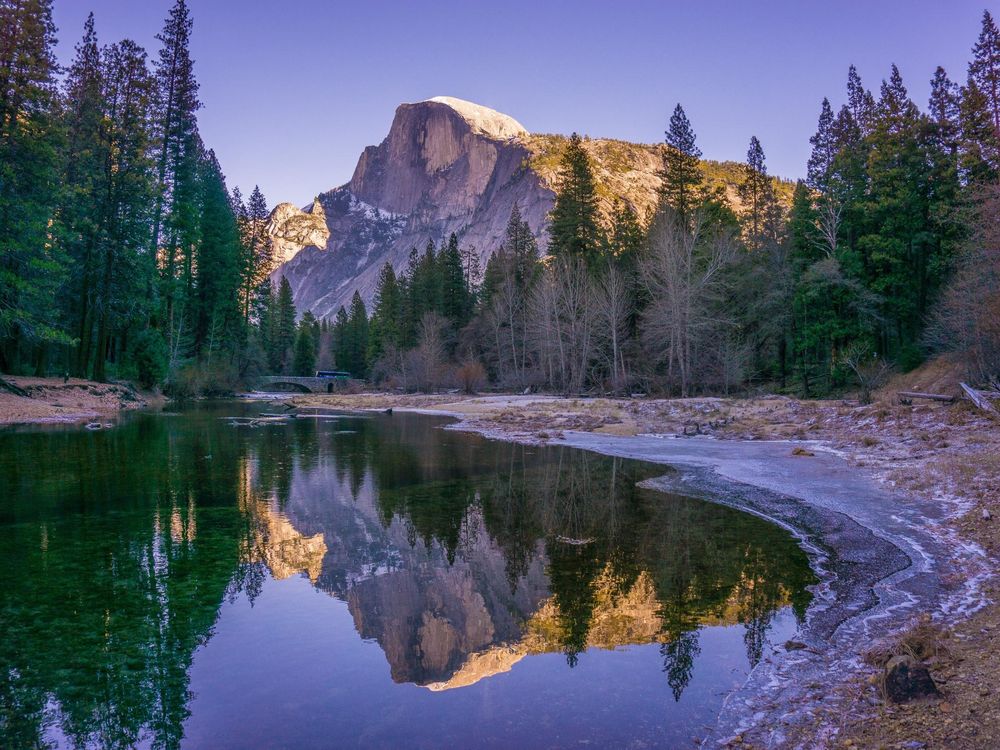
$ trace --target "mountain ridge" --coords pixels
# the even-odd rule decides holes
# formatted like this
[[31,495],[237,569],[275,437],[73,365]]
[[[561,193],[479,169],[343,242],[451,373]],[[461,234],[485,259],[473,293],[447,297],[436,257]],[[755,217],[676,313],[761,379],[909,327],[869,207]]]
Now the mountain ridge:
[[[290,282],[297,308],[323,318],[332,317],[340,306],[348,306],[355,290],[370,304],[380,270],[387,260],[398,272],[405,268],[412,247],[422,250],[429,241],[438,244],[454,231],[463,246],[476,248],[482,268],[500,243],[515,201],[544,253],[547,246],[547,217],[554,201],[559,161],[568,136],[530,133],[515,119],[484,106],[447,96],[398,105],[389,132],[380,144],[364,148],[350,181],[318,196],[311,206],[294,215],[286,207],[280,221],[272,221],[270,230],[285,259],[272,275],[276,284],[284,275]],[[593,161],[600,213],[607,221],[616,202],[623,199],[642,217],[649,215],[656,203],[660,185],[659,172],[664,148],[663,144],[638,144],[616,139],[586,137],[583,145]],[[709,187],[721,186],[735,206],[739,204],[736,186],[742,177],[742,164],[704,161],[701,166]],[[780,195],[790,197],[791,183],[777,182]],[[323,213],[322,223],[308,218]],[[326,226],[325,240],[319,224]]]

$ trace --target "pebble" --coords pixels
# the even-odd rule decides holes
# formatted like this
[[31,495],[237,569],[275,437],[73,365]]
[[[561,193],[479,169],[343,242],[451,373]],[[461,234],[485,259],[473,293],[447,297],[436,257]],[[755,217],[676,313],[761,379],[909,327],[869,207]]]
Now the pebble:
[[982,518],[987,521],[991,520],[991,514],[989,510],[985,508],[982,511]]

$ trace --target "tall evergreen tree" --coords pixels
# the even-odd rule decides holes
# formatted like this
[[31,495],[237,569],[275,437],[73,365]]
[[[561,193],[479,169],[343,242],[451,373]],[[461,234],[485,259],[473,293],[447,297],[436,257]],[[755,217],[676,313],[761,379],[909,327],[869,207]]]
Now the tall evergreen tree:
[[666,146],[661,177],[661,198],[675,213],[680,221],[686,225],[690,222],[698,202],[698,190],[702,182],[702,176],[699,166],[699,161],[702,154],[696,143],[695,134],[681,105],[677,104],[671,117],[666,135]]
[[1000,139],[1000,33],[989,11],[984,9],[980,35],[972,50],[973,58],[969,65],[969,79],[974,82],[979,90],[985,97],[992,123],[994,136]]
[[809,140],[812,148],[807,167],[807,184],[815,190],[824,191],[828,186],[829,177],[833,167],[833,162],[837,152],[837,146],[833,131],[834,121],[834,115],[829,100],[824,97],[822,104],[816,132]]
[[25,349],[41,342],[68,340],[60,331],[55,298],[63,267],[58,249],[51,241],[49,223],[58,202],[60,128],[55,76],[58,69],[53,50],[55,39],[50,0],[3,0],[0,4],[0,116],[0,370],[18,366]]
[[273,334],[271,345],[270,364],[275,371],[284,372],[287,365],[289,353],[294,341],[296,329],[296,314],[291,287],[286,277],[282,276],[279,285],[279,289],[275,304],[273,328]]
[[561,158],[556,199],[550,215],[550,237],[549,250],[555,257],[580,258],[593,269],[600,254],[603,240],[598,222],[596,189],[590,159],[578,134],[573,133]]
[[152,138],[150,119],[153,103],[153,81],[148,71],[145,51],[129,39],[108,47],[104,52],[104,98],[106,110],[101,144],[104,163],[97,199],[100,208],[98,258],[100,266],[94,308],[97,327],[93,369],[95,379],[104,380],[106,358],[115,352],[114,340],[121,341],[130,326],[144,324],[149,302],[144,292],[149,222],[149,207],[155,192],[150,151]]
[[441,248],[438,268],[441,276],[442,298],[441,313],[451,324],[454,331],[458,331],[468,323],[472,313],[472,296],[467,284],[460,250],[456,233],[452,233],[449,237],[447,244]]
[[68,322],[78,341],[76,356],[71,368],[74,374],[83,377],[87,375],[92,346],[99,242],[104,193],[101,189],[101,177],[106,173],[101,143],[105,109],[101,64],[93,13],[86,20],[83,40],[76,45],[74,59],[68,71],[65,88],[65,111],[67,135],[63,176],[64,191],[60,209],[63,243],[70,262],[66,294],[73,302]]
[[313,376],[315,372],[316,348],[316,340],[313,322],[306,319],[306,314],[296,332],[292,365],[292,374],[301,377]]
[[274,263],[272,245],[267,230],[269,214],[266,201],[259,187],[255,185],[247,204],[244,206],[238,192],[234,190],[233,206],[237,216],[241,248],[240,277],[240,297],[244,321],[247,325],[250,320],[250,310],[254,291],[274,269]]
[[366,308],[359,292],[355,290],[352,300],[347,327],[347,353],[349,365],[348,369],[355,378],[363,378],[367,376],[368,367],[367,352],[369,333],[369,323]]
[[178,302],[184,303],[185,299],[178,300],[178,295],[189,295],[192,285],[193,246],[197,241],[198,164],[202,149],[197,132],[196,112],[200,105],[189,45],[193,24],[185,0],[176,0],[157,39],[162,43],[155,67],[156,71],[159,116],[156,121],[158,192],[154,207],[151,241],[154,256],[162,249],[164,312],[170,340],[180,329],[180,321],[175,321],[174,309]]
[[744,220],[748,242],[751,247],[760,247],[766,239],[776,240],[775,214],[777,207],[772,181],[767,174],[764,152],[756,136],[752,136],[747,154],[744,179],[737,189],[744,205]]
[[397,347],[400,343],[400,317],[402,304],[401,291],[392,265],[387,260],[380,272],[373,299],[373,310],[370,322],[367,359],[372,365],[380,359],[389,347]]
[[207,151],[199,165],[199,239],[194,258],[197,274],[189,305],[194,339],[194,355],[211,357],[215,350],[232,345],[240,339],[239,328],[243,320],[239,297],[241,285],[241,249],[236,221],[223,173],[213,151]]
[[961,177],[965,183],[972,185],[985,185],[995,182],[1000,172],[1000,146],[990,113],[988,99],[974,79],[970,78],[962,90],[959,105],[959,122],[960,126],[959,147],[959,165]]
[[862,135],[867,135],[871,130],[876,107],[876,103],[871,92],[864,87],[855,66],[851,65],[849,69],[847,89],[848,103],[847,105],[853,119]]

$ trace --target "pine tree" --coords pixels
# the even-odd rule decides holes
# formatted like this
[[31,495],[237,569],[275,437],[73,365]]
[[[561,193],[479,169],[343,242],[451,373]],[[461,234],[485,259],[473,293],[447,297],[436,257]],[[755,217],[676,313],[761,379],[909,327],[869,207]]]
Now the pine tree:
[[240,288],[241,304],[245,323],[249,323],[251,303],[254,291],[274,269],[274,263],[272,245],[267,230],[269,214],[266,201],[259,187],[255,185],[247,205],[243,205],[238,189],[234,191],[233,207],[237,215],[237,222],[239,230],[242,256],[240,266],[241,283]]
[[560,163],[556,200],[550,215],[550,235],[549,252],[556,257],[580,258],[592,268],[596,265],[603,242],[597,215],[597,202],[593,172],[589,157],[584,149],[582,140],[578,134],[572,133]]
[[854,121],[857,125],[861,134],[866,135],[870,132],[875,114],[876,105],[873,95],[869,90],[865,89],[855,66],[851,65],[849,69],[847,89],[848,101],[848,108]]
[[752,135],[747,155],[744,180],[737,189],[744,205],[744,219],[748,243],[752,247],[760,247],[765,239],[776,240],[776,228],[773,223],[777,206],[772,182],[767,173],[764,152],[757,137]]
[[100,266],[94,309],[97,327],[93,369],[95,379],[104,380],[106,356],[115,351],[114,341],[124,339],[129,326],[144,325],[150,302],[144,294],[148,276],[147,249],[150,214],[149,210],[155,191],[150,150],[152,138],[150,119],[153,103],[153,81],[147,68],[145,51],[129,39],[108,47],[104,52],[104,98],[106,110],[102,132],[102,156],[104,163],[97,199],[100,209],[98,255]]
[[66,149],[63,155],[63,197],[60,212],[63,244],[70,262],[70,272],[67,279],[66,297],[73,300],[73,309],[68,312],[77,323],[73,328],[78,340],[77,350],[71,370],[78,376],[86,377],[92,349],[98,264],[99,225],[104,214],[103,203],[102,178],[105,174],[102,143],[102,130],[105,111],[101,64],[93,12],[86,21],[83,39],[77,44],[75,57],[69,69],[65,87]]
[[611,255],[627,264],[631,264],[635,262],[642,248],[645,238],[645,234],[634,209],[630,204],[624,201],[618,201],[613,212],[611,231],[608,238]]
[[275,315],[270,363],[275,371],[285,372],[288,361],[288,354],[293,344],[296,330],[296,314],[291,287],[286,277],[282,276],[275,305]]
[[960,93],[957,85],[950,80],[944,68],[938,65],[931,83],[931,93],[928,106],[928,111],[933,130],[933,136],[941,149],[953,155],[957,154],[957,141],[960,129],[959,116],[959,107]]
[[61,279],[63,264],[59,249],[50,242],[49,221],[58,202],[60,129],[55,75],[58,69],[54,54],[55,30],[51,17],[51,0],[7,0],[0,4],[0,123],[0,297],[0,371],[19,366],[23,345],[69,340],[59,331],[55,293]]
[[214,152],[210,151],[201,160],[199,173],[200,183],[199,241],[195,251],[197,281],[189,302],[194,336],[194,355],[211,355],[217,349],[231,345],[240,339],[239,327],[243,320],[239,297],[241,282],[241,248],[237,226],[224,177]]
[[335,316],[333,327],[334,358],[337,369],[351,372],[352,360],[352,348],[350,340],[350,322],[346,309],[341,305]]
[[961,187],[959,175],[960,96],[957,85],[950,81],[944,69],[938,66],[931,82],[931,94],[928,106],[927,133],[925,139],[925,146],[929,167],[929,217],[938,248],[936,255],[950,257],[961,236],[960,222],[956,221],[955,210],[961,199]]
[[823,191],[827,190],[829,178],[833,167],[833,162],[837,152],[836,141],[833,130],[834,116],[829,100],[824,98],[822,104],[816,132],[809,140],[812,148],[807,167],[807,184],[815,190]]
[[347,337],[347,352],[349,364],[348,369],[355,378],[365,378],[368,370],[367,349],[369,334],[369,326],[366,308],[359,292],[356,290],[353,296],[348,320]]
[[295,336],[294,351],[292,363],[292,374],[301,377],[308,377],[314,375],[316,354],[315,334],[312,323],[304,318],[299,326]]
[[400,334],[401,292],[392,265],[387,261],[381,269],[373,299],[373,312],[370,320],[367,358],[370,363],[374,364],[380,359],[389,347],[397,347],[400,343]]
[[696,143],[696,138],[690,123],[681,105],[677,104],[666,132],[666,146],[661,177],[661,200],[674,211],[680,221],[686,225],[690,223],[698,202],[698,190],[703,180],[699,165],[699,161],[702,154]]
[[969,78],[985,96],[993,127],[994,137],[1000,138],[1000,32],[988,10],[984,10],[980,35],[972,50],[973,58],[969,65]]
[[987,96],[981,90],[975,80],[970,79],[962,90],[959,105],[959,166],[961,177],[966,184],[975,185],[985,185],[995,182],[1000,172],[1000,147],[990,114]]
[[439,272],[441,276],[442,296],[442,314],[451,324],[454,331],[458,331],[468,323],[472,312],[472,297],[466,281],[457,235],[453,232],[449,237],[447,245],[442,247],[439,257]]
[[926,153],[922,139],[926,132],[925,119],[909,97],[897,67],[893,64],[889,80],[883,81],[871,141],[871,155],[868,162],[869,188],[866,210],[867,230],[859,240],[859,248],[869,260],[868,271],[872,290],[882,297],[883,322],[880,345],[884,353],[896,354],[908,342],[914,341],[933,286],[929,273],[934,246],[930,242],[927,221],[929,210],[926,188],[928,181]]
[[179,303],[183,307],[193,286],[193,247],[197,241],[198,164],[201,158],[202,147],[197,132],[196,112],[200,105],[189,45],[193,24],[185,0],[176,0],[158,38],[162,46],[155,66],[160,116],[156,120],[158,192],[154,207],[151,237],[151,245],[154,257],[162,250],[164,314],[169,340],[173,341],[181,329],[182,319],[175,320],[175,308]]

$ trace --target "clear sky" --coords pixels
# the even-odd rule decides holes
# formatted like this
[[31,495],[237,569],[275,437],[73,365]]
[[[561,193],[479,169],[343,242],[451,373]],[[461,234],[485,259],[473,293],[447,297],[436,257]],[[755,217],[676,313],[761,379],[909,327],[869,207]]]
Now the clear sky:
[[[706,158],[743,160],[751,134],[760,137],[771,173],[792,177],[802,176],[822,96],[840,106],[849,63],[856,64],[866,85],[875,90],[893,62],[898,64],[913,98],[924,107],[935,65],[944,65],[953,79],[963,80],[984,7],[1000,16],[999,3],[980,0],[773,0],[660,0],[510,0],[488,3],[471,0],[189,0],[194,20],[192,50],[204,108],[198,114],[203,138],[217,153],[230,183],[248,192],[258,182],[271,204],[287,200],[300,204],[349,179],[363,147],[383,140],[397,104],[444,94],[469,99],[512,115],[531,131],[586,134],[647,142],[659,141],[676,102],[684,104]],[[130,37],[155,54],[155,38],[173,0],[53,0],[61,60],[68,63],[88,12],[93,9],[102,43]]]

